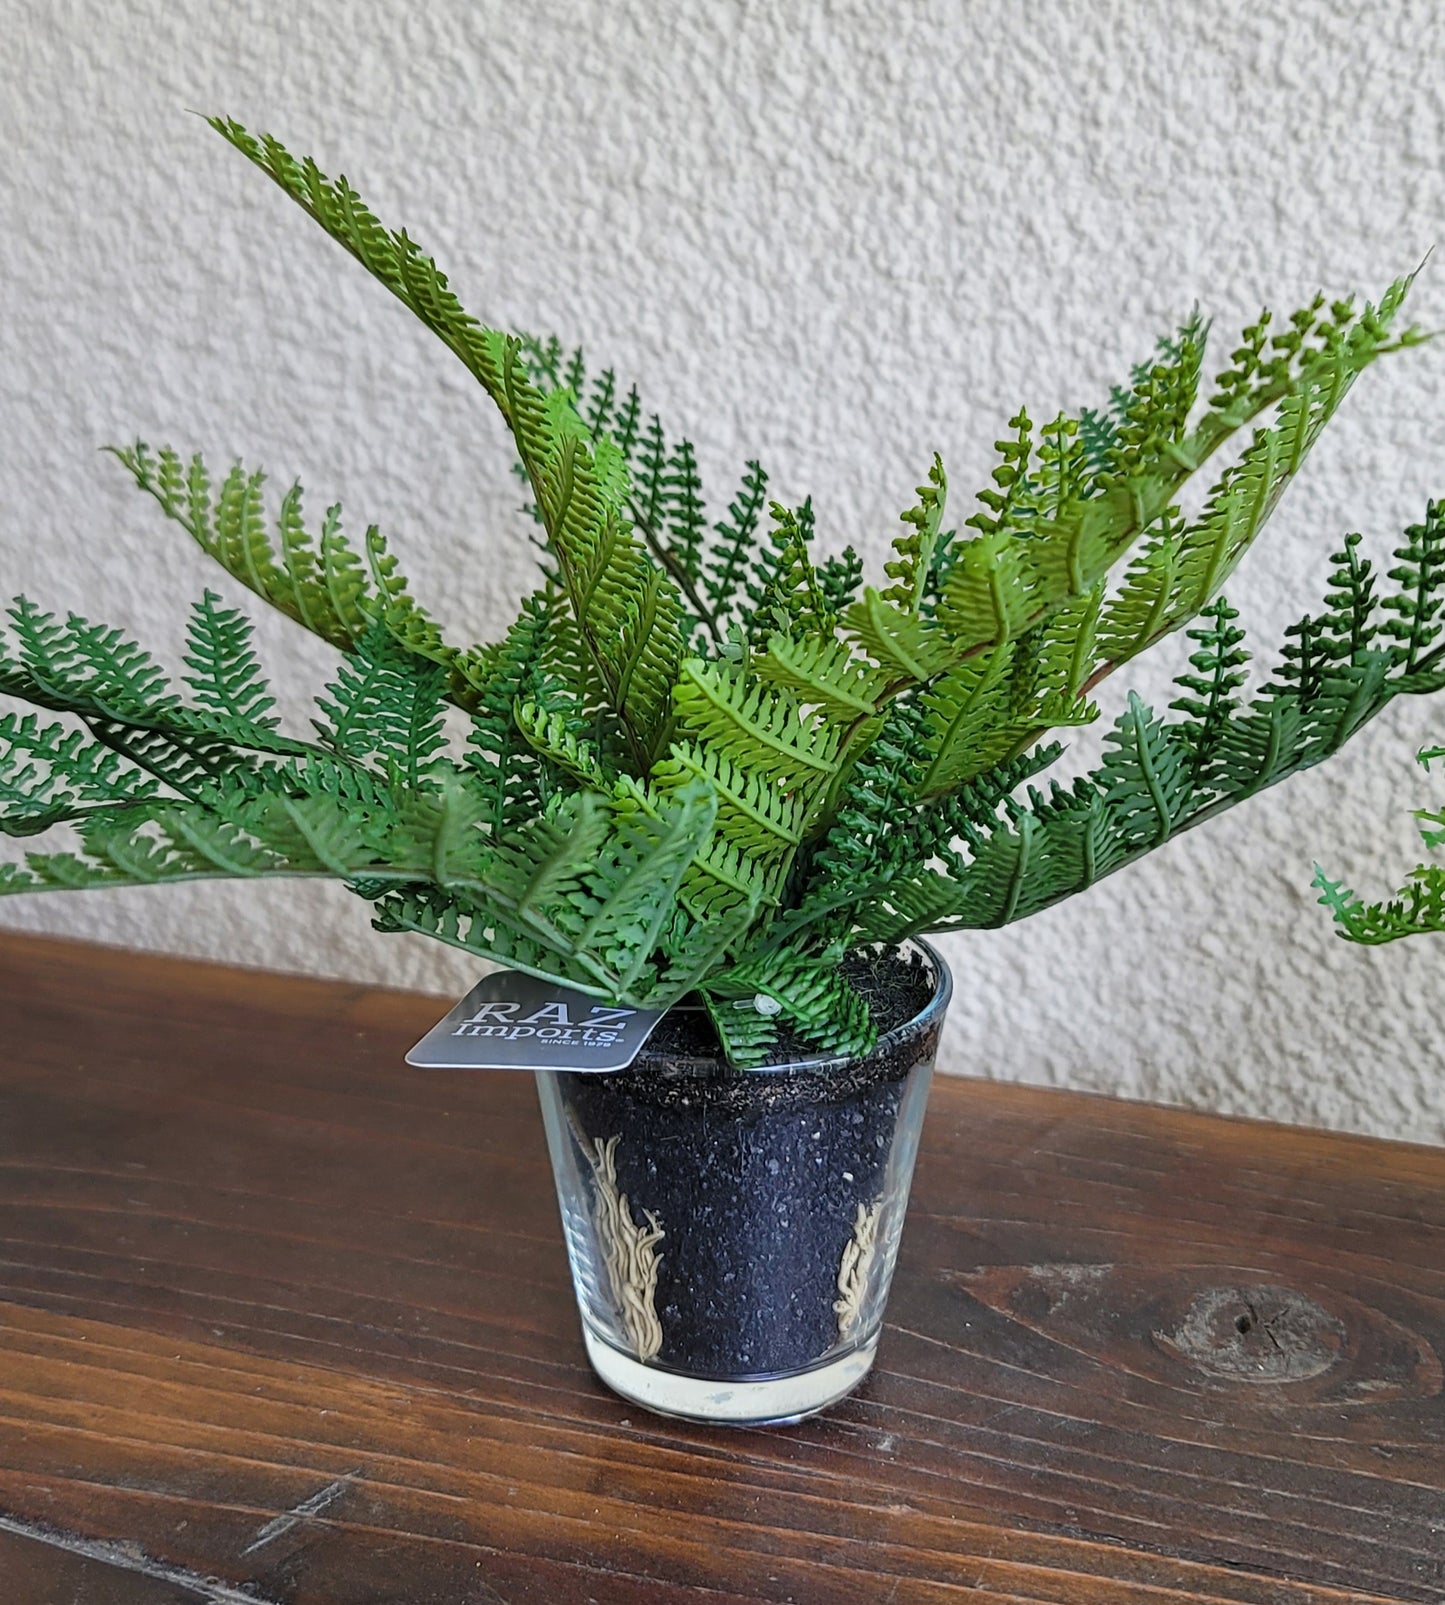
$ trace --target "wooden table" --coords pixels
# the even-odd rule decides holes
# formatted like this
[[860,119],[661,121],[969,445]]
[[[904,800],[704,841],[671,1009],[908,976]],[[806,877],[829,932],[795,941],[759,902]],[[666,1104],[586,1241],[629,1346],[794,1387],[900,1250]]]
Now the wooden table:
[[667,1424],[609,1395],[584,1361],[532,1087],[523,1077],[409,1071],[401,1054],[441,1010],[435,999],[10,936],[0,942],[0,1595],[2,1605],[433,1605],[922,1601],[1292,1605],[1445,1600],[1445,1152],[977,1082],[937,1085],[878,1369],[855,1397],[820,1420],[787,1430],[732,1432]]

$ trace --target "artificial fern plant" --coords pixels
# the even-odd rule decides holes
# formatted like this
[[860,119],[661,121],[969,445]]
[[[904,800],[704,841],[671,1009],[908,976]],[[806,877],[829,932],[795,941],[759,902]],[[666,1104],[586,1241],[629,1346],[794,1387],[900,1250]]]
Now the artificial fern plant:
[[[1396,282],[1375,306],[1318,299],[1280,324],[1261,314],[1210,387],[1201,386],[1207,327],[1194,317],[1097,410],[1036,426],[1019,411],[977,512],[950,528],[944,468],[935,457],[876,588],[853,553],[817,555],[812,507],[770,504],[764,470],[750,462],[724,517],[708,523],[692,445],[669,437],[637,396],[556,345],[487,328],[463,310],[435,265],[405,233],[385,230],[348,184],[230,121],[212,123],[434,331],[481,384],[509,426],[542,538],[541,580],[500,642],[451,645],[412,595],[379,531],[350,540],[333,505],[313,527],[294,486],[268,515],[261,474],[235,467],[216,485],[200,460],[138,444],[114,452],[144,491],[238,582],[340,651],[310,741],[282,733],[242,615],[208,592],[193,609],[183,691],[119,632],[15,602],[0,690],[71,723],[12,713],[0,723],[0,824],[17,838],[69,830],[71,841],[0,870],[3,892],[159,883],[204,877],[331,876],[371,903],[378,930],[413,931],[621,1004],[658,1008],[699,992],[735,1065],[760,1062],[780,1021],[818,1049],[857,1054],[874,1040],[868,1009],[838,968],[847,951],[930,932],[1003,926],[1059,902],[1207,818],[1331,754],[1395,696],[1445,686],[1445,649],[1432,644],[1445,564],[1445,526],[1437,511],[1408,537],[1387,599],[1399,626],[1373,630],[1373,578],[1350,537],[1335,560],[1323,611],[1293,627],[1275,675],[1246,701],[1243,636],[1220,590],[1363,369],[1423,337],[1394,327],[1409,281]],[[1096,719],[1093,692],[1114,669],[1186,626],[1197,649],[1164,716],[1130,695],[1097,769],[1067,787],[1028,785],[1061,754],[1050,732]],[[1232,441],[1237,448],[1193,518],[1180,512],[1186,486]],[[447,708],[466,717],[465,750],[447,741]]]

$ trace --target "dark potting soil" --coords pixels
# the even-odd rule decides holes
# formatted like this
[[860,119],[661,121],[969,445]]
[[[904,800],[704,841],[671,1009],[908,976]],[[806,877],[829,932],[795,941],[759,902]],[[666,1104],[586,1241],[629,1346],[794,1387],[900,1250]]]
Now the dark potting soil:
[[[859,1205],[869,1209],[883,1193],[886,1169],[908,1073],[936,1049],[937,1019],[860,1061],[790,1066],[798,1045],[781,1043],[778,1057],[787,1068],[738,1072],[725,1067],[706,1013],[679,1008],[664,1018],[633,1068],[613,1076],[561,1075],[558,1080],[572,1119],[594,1144],[615,1137],[616,1182],[636,1221],[649,1210],[663,1228],[655,1305],[664,1340],[655,1364],[720,1377],[764,1376],[809,1365],[838,1344],[837,1281],[844,1250],[853,1236]],[[889,954],[853,956],[844,971],[869,1001],[882,1037],[919,1015],[934,994],[937,978],[928,962]]]

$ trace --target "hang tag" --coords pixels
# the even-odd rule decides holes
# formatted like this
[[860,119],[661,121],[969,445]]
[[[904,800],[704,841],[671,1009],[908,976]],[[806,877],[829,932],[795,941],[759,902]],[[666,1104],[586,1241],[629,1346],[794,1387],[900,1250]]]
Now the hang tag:
[[423,1069],[538,1070],[607,1073],[630,1067],[665,1011],[613,1007],[585,994],[516,971],[502,970],[484,978],[405,1055],[407,1064]]

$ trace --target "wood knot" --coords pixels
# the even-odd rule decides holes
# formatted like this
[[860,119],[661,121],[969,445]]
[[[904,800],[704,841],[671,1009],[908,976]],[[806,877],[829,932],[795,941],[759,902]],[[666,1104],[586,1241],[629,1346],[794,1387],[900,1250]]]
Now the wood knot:
[[1213,1376],[1229,1380],[1270,1384],[1306,1380],[1321,1375],[1337,1363],[1346,1350],[1346,1326],[1316,1301],[1294,1290],[1271,1284],[1207,1287],[1196,1294],[1173,1332],[1155,1332],[1156,1342]]
[[[1308,1292],[1261,1280],[1268,1271],[1225,1263],[1158,1266],[1101,1263],[990,1266],[950,1274],[975,1302],[1011,1323],[993,1334],[994,1345],[1007,1344],[1010,1361],[1040,1370],[1059,1363],[1066,1351],[1124,1374],[1211,1395],[1210,1411],[1220,1420],[1227,1411],[1244,1420],[1287,1401],[1291,1408],[1381,1407],[1397,1400],[1436,1398],[1445,1388],[1445,1375],[1428,1335],[1401,1322],[1394,1307],[1382,1308],[1323,1280]],[[1038,1334],[1050,1347],[1032,1348],[1028,1334]]]

